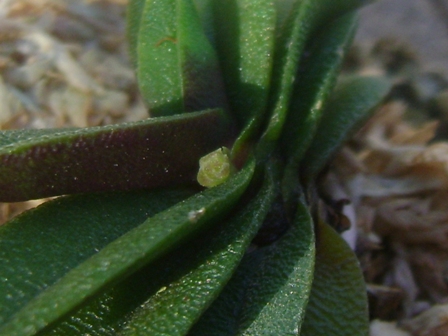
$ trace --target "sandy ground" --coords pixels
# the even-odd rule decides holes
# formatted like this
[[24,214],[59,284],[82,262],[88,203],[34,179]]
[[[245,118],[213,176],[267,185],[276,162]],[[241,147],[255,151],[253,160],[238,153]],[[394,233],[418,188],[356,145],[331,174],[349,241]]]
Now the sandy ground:
[[356,39],[356,43],[367,44],[372,44],[379,39],[384,38],[397,38],[409,45],[417,52],[422,61],[425,70],[448,73],[448,0],[381,0],[361,10],[361,17],[360,24]]

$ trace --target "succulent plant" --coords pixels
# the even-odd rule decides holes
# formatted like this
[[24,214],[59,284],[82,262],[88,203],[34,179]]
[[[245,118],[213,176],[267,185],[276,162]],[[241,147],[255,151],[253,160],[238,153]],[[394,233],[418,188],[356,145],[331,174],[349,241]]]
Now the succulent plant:
[[131,58],[136,70],[139,87],[153,118],[138,122],[80,129],[13,130],[0,132],[0,201],[11,202],[65,194],[15,218],[0,228],[0,335],[303,335],[368,335],[368,317],[365,286],[355,255],[341,237],[314,211],[316,203],[315,181],[337,148],[387,94],[390,83],[381,77],[338,77],[340,66],[356,29],[356,9],[367,2],[360,0],[131,0],[128,6],[128,27]]

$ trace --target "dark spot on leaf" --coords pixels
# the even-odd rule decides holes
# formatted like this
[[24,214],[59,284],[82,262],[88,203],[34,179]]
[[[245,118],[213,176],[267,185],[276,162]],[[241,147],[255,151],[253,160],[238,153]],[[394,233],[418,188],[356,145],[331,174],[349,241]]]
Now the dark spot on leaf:
[[155,46],[158,47],[163,43],[166,42],[171,42],[175,44],[177,43],[177,39],[173,37],[169,36],[167,37],[166,37],[158,41]]
[[253,243],[259,246],[263,246],[271,244],[276,241],[287,231],[290,226],[284,209],[284,205],[281,197],[278,197],[271,207],[260,230],[259,231],[253,241]]

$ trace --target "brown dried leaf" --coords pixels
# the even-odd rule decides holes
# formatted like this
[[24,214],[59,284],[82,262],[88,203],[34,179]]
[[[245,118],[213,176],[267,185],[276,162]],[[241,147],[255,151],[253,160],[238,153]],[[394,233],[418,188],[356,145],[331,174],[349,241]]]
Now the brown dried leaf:
[[370,336],[411,336],[411,334],[397,327],[396,323],[392,322],[386,322],[377,320],[373,320],[370,326]]
[[448,305],[436,305],[425,312],[410,320],[403,323],[402,327],[412,333],[413,336],[444,336],[448,335]]

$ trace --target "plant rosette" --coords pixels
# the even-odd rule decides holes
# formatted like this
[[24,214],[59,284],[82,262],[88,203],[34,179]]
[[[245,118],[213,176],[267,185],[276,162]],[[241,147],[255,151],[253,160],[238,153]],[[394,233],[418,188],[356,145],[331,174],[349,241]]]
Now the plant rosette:
[[0,201],[11,202],[65,194],[17,217],[0,228],[0,335],[278,335],[368,335],[368,318],[365,285],[355,255],[332,227],[315,214],[315,181],[337,149],[389,92],[390,84],[384,78],[337,76],[356,28],[356,9],[367,2],[360,0],[304,0],[300,1],[238,0],[130,0],[128,7],[128,32],[130,51],[140,90],[153,117],[144,121],[80,129],[16,130],[0,132]]

